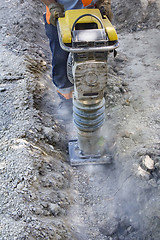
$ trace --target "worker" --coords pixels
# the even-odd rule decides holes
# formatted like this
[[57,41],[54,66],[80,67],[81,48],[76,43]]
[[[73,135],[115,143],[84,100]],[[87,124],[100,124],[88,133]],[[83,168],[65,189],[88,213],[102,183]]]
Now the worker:
[[58,35],[56,25],[56,21],[58,17],[63,17],[66,10],[74,9],[91,8],[96,8],[102,9],[103,7],[103,13],[109,18],[110,22],[112,18],[111,5],[111,0],[42,0],[42,1],[46,6],[46,14],[44,14],[44,16],[46,35],[48,36],[51,50],[52,54],[52,78],[53,82],[56,87],[56,90],[61,98],[67,103],[71,103],[73,88],[73,84],[68,80],[67,73],[67,63],[68,53],[61,49],[60,45],[59,44]]

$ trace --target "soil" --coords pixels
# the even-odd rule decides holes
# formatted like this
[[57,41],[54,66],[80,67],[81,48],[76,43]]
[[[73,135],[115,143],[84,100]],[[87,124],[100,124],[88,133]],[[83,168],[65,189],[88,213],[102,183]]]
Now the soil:
[[51,78],[51,56],[43,22],[43,14],[45,7],[40,1],[32,0],[28,2],[21,0],[4,1],[0,0],[0,56],[1,60],[0,69],[0,203],[0,239],[5,240],[39,239],[68,240],[160,240],[160,234],[160,97],[160,45],[159,41],[160,31],[160,5],[158,0],[130,0],[124,1],[112,0],[112,7],[114,15],[113,23],[117,31],[120,43],[115,59],[111,53],[108,60],[108,81],[105,92],[106,106],[106,120],[104,126],[104,136],[107,142],[107,149],[113,158],[112,164],[107,165],[71,167],[68,162],[68,141],[73,133],[71,131],[73,125],[58,117],[56,113],[59,104]]

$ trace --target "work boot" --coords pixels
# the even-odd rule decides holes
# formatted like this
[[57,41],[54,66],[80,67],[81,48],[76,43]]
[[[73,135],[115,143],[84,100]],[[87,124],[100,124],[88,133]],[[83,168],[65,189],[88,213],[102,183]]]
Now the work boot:
[[72,121],[73,115],[73,106],[72,99],[60,99],[60,102],[57,108],[55,113],[55,117],[60,120],[67,122],[67,123]]

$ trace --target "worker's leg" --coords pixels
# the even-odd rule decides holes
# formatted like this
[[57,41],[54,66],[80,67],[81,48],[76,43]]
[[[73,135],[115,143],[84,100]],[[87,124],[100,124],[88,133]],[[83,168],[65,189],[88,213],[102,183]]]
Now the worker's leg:
[[46,35],[48,36],[52,53],[52,79],[57,89],[58,94],[59,93],[67,99],[69,99],[72,97],[73,85],[68,79],[67,74],[67,63],[68,53],[61,49],[59,42],[57,30],[58,29],[51,24],[47,24],[45,15],[44,14],[45,25]]

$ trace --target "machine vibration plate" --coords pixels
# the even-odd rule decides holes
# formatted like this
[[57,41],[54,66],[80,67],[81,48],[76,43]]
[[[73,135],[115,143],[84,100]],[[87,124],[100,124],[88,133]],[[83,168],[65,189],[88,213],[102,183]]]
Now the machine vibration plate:
[[112,156],[107,154],[103,153],[103,155],[98,154],[96,155],[83,155],[80,150],[78,146],[77,140],[70,140],[69,143],[69,157],[70,165],[73,166],[95,164],[110,164],[112,161]]

